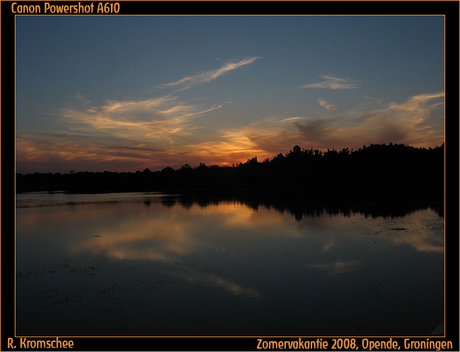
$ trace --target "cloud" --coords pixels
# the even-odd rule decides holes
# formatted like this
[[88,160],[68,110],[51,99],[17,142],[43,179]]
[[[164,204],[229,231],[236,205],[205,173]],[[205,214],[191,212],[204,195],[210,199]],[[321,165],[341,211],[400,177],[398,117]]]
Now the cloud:
[[204,108],[196,104],[190,104],[179,100],[177,96],[167,96],[135,101],[118,101],[108,100],[100,106],[88,106],[88,102],[83,106],[61,110],[61,116],[74,126],[86,124],[91,126],[99,130],[120,130],[124,134],[129,133],[130,129],[138,132],[139,127],[146,133],[156,131],[162,133],[167,130],[171,130],[171,126],[179,127],[179,124],[187,128],[187,122],[194,118],[202,115],[216,109],[219,109],[222,105],[213,106]]
[[334,120],[320,118],[322,119],[309,119],[304,122],[297,121],[294,124],[297,130],[299,137],[307,141],[311,144],[315,145],[315,148],[323,149],[328,148],[346,143],[350,136],[350,130],[342,126],[336,124]]
[[442,109],[444,93],[440,93],[414,95],[402,103],[390,103],[383,106],[378,102],[373,105],[366,104],[347,111],[343,111],[325,116],[299,116],[277,121],[263,120],[248,126],[244,129],[245,134],[250,140],[254,149],[260,149],[277,153],[290,150],[296,144],[306,148],[325,149],[333,148],[340,149],[346,147],[357,149],[365,145],[384,143],[402,143],[418,147],[424,147],[440,145],[444,142],[444,134],[442,119],[438,118],[436,123],[432,117],[433,110]]
[[208,71],[200,73],[196,75],[190,76],[185,77],[178,81],[162,85],[162,87],[178,86],[182,86],[181,90],[187,89],[194,86],[205,83],[209,82],[225,74],[242,66],[247,65],[252,63],[260,57],[254,57],[246,59],[236,62],[228,62],[224,64],[221,68]]
[[335,105],[327,103],[326,101],[322,99],[318,99],[317,102],[327,110],[330,111],[336,110],[336,109]]
[[442,112],[444,92],[415,95],[400,103],[393,102],[385,105],[378,101],[368,102],[347,111],[334,110],[332,105],[321,99],[317,101],[328,110],[326,113],[312,116],[271,116],[238,126],[231,124],[210,125],[201,117],[221,108],[224,105],[211,105],[183,100],[177,95],[167,95],[148,99],[119,101],[108,100],[98,106],[80,97],[76,100],[77,105],[61,111],[60,121],[56,127],[62,129],[53,133],[17,131],[17,160],[18,172],[67,172],[72,169],[79,171],[135,171],[147,168],[157,170],[169,166],[178,168],[186,163],[195,166],[202,162],[211,165],[232,165],[257,156],[259,161],[287,152],[296,144],[304,148],[325,149],[346,147],[355,149],[374,143],[403,143],[417,147],[435,146],[444,143],[444,129]]
[[[252,57],[238,61],[225,63],[221,68],[186,77],[178,81],[163,86],[181,87],[172,93],[145,99],[132,100],[107,100],[101,104],[96,105],[78,93],[71,104],[58,112],[59,118],[55,127],[62,129],[54,133],[17,131],[17,158],[18,172],[22,172],[53,171],[67,172],[71,169],[103,171],[133,171],[145,168],[157,169],[169,166],[178,167],[186,163],[214,161],[220,163],[230,155],[241,157],[240,151],[243,147],[227,142],[229,130],[215,131],[200,123],[199,117],[221,108],[224,104],[207,104],[184,100],[179,95],[179,91],[209,82],[243,66],[253,63],[259,57]],[[40,171],[39,165],[49,169]],[[216,145],[227,149],[216,150]]]
[[[56,127],[59,131],[51,133],[17,131],[17,158],[18,172],[33,172],[45,168],[44,172],[53,171],[68,172],[71,168],[80,171],[92,170],[101,171],[133,171],[146,168],[164,167],[171,162],[177,163],[173,157],[174,152],[180,151],[181,147],[193,144],[198,132],[202,127],[195,120],[200,117],[222,107],[222,105],[205,105],[183,101],[177,96],[166,96],[134,101],[122,101],[108,100],[100,105],[94,105],[78,96],[73,106],[60,110]],[[20,171],[27,164],[28,170]]]
[[325,81],[317,83],[309,84],[302,85],[300,88],[319,88],[336,90],[343,89],[353,89],[357,88],[355,83],[350,83],[349,81],[351,80],[331,76],[329,75],[323,75],[319,77],[326,79]]
[[431,114],[434,110],[442,107],[444,103],[444,92],[439,92],[430,94],[421,94],[413,96],[403,103],[390,103],[385,106],[357,114],[356,123],[360,126],[361,134],[368,133],[376,143],[388,143],[388,142],[409,144],[415,146],[438,145],[443,142],[443,119],[438,119],[438,125],[432,125]]

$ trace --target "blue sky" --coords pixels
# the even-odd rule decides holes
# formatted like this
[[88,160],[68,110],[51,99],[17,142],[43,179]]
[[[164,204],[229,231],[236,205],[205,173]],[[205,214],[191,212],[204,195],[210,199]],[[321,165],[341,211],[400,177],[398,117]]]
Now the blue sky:
[[261,161],[289,151],[296,144],[308,149],[357,148],[374,143],[402,143],[419,147],[434,147],[444,142],[444,16],[71,16],[16,16],[16,141],[17,172],[117,171],[160,170],[168,165],[177,168],[187,163],[196,167],[201,161],[207,164],[232,165],[256,156]]

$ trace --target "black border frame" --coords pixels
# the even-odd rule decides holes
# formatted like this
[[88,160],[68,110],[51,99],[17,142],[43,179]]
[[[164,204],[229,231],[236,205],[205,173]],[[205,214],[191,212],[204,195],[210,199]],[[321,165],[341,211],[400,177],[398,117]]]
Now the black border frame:
[[[459,141],[459,1],[355,1],[351,2],[345,1],[228,1],[224,2],[202,1],[119,1],[121,10],[117,15],[297,15],[444,15],[446,32],[445,45],[445,190],[445,257],[446,277],[445,290],[446,304],[445,341],[452,341],[454,350],[459,351],[459,213]],[[1,1],[1,8],[1,84],[1,219],[1,288],[1,350],[8,350],[8,338],[14,338],[16,349],[20,351],[19,340],[14,334],[14,299],[15,257],[14,253],[15,243],[15,54],[15,15],[11,10],[12,1]],[[72,337],[75,343],[73,350],[129,351],[156,350],[174,351],[183,350],[233,350],[237,351],[257,349],[257,339],[253,337],[142,337]],[[53,1],[53,5],[64,4],[77,4],[78,2]],[[27,1],[26,3],[44,6],[45,1]],[[394,337],[402,347],[404,337]],[[411,338],[411,340],[426,341],[426,338]],[[90,1],[81,1],[82,5],[92,4]],[[222,9],[230,9],[230,13],[222,13]],[[358,346],[363,337],[357,337]],[[332,337],[328,337],[324,340],[332,341]],[[379,340],[370,336],[369,340]],[[429,340],[435,340],[434,336]]]

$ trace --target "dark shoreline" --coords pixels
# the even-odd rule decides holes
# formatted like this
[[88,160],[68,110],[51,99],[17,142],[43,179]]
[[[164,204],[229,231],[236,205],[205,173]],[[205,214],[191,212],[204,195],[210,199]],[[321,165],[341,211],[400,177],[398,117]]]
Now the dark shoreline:
[[16,192],[49,191],[65,191],[69,193],[96,193],[142,191],[179,192],[191,192],[216,190],[220,193],[238,193],[256,190],[273,193],[304,193],[308,195],[341,195],[351,197],[376,196],[396,193],[404,196],[426,194],[442,199],[444,188],[444,145],[432,149],[416,148],[400,144],[373,145],[356,150],[343,149],[339,151],[333,149],[325,152],[302,149],[297,145],[287,154],[279,154],[271,160],[267,159],[260,163],[255,157],[232,167],[202,164],[194,168],[187,164],[176,170],[170,167],[157,171],[146,170],[133,172],[88,172],[50,173],[16,174]]
[[232,167],[210,166],[203,164],[193,168],[187,164],[176,170],[168,166],[160,171],[114,172],[71,172],[67,174],[53,173],[16,174],[16,193],[40,191],[49,192],[86,193],[155,192],[178,195],[182,203],[212,204],[222,201],[239,201],[255,208],[262,205],[291,211],[296,217],[316,212],[325,207],[345,210],[360,209],[365,212],[389,215],[403,213],[408,209],[431,207],[444,216],[444,146],[428,149],[390,143],[389,145],[373,145],[354,151],[347,148],[323,152],[316,150],[305,150],[296,145],[287,155],[279,154],[271,160],[258,161],[256,157]]
[[[145,193],[145,197],[137,198],[137,202],[142,201],[147,208],[152,202],[160,201],[162,205],[168,207],[179,206],[188,209],[195,205],[205,208],[209,206],[216,205],[227,202],[241,203],[257,211],[261,208],[273,209],[283,213],[288,212],[299,221],[306,217],[341,214],[345,216],[349,216],[354,213],[359,213],[372,218],[380,217],[387,218],[402,217],[419,210],[433,209],[440,217],[444,217],[444,200],[435,195],[424,192],[392,193],[379,194],[372,192],[365,194],[353,194],[342,190],[338,193],[325,190],[319,190],[304,192],[283,190],[251,189],[226,190],[212,189],[202,189],[200,190],[171,190],[167,192],[158,192],[153,199],[149,191]],[[38,206],[76,205],[92,203],[91,201],[51,203]],[[46,193],[89,194],[87,193],[45,192],[36,193]],[[128,194],[134,192],[107,192],[109,193]],[[96,195],[105,193],[90,193]],[[119,202],[115,198],[112,202]]]

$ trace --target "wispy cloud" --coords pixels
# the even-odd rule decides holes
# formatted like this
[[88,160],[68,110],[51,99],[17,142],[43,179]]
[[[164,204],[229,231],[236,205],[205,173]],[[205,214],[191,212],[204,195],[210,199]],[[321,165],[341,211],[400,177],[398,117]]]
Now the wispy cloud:
[[254,149],[260,148],[266,151],[289,150],[296,144],[309,148],[315,148],[322,149],[347,147],[356,149],[373,143],[403,143],[417,147],[435,146],[443,143],[444,139],[442,119],[435,123],[432,119],[432,112],[436,109],[442,108],[444,92],[416,95],[401,103],[390,103],[382,106],[378,101],[375,105],[366,104],[362,107],[357,107],[348,111],[328,112],[326,116],[299,116],[281,120],[276,123],[272,121],[260,121],[259,123],[250,125],[245,128],[245,135],[251,140]]
[[237,69],[242,66],[247,65],[252,63],[260,57],[252,57],[240,61],[234,62],[227,62],[220,68],[200,73],[199,74],[185,77],[178,81],[170,83],[165,84],[159,87],[181,86],[180,90],[187,89],[197,85],[209,82],[221,76],[230,71]]
[[441,126],[437,126],[433,125],[430,119],[432,111],[443,106],[444,102],[444,92],[438,92],[438,93],[414,95],[402,103],[390,103],[383,107],[359,113],[355,112],[357,117],[355,123],[360,127],[358,130],[360,134],[369,133],[368,138],[373,138],[374,143],[385,143],[392,142],[409,144],[414,146],[418,146],[439,144],[443,138],[442,119],[438,120],[438,125],[441,121]]
[[[176,82],[166,85],[182,87],[172,93],[144,99],[132,100],[107,100],[101,104],[95,104],[81,95],[77,94],[70,106],[58,112],[59,118],[56,126],[62,130],[52,134],[43,132],[30,133],[18,131],[17,145],[18,149],[17,158],[18,165],[26,164],[30,165],[58,165],[65,171],[76,168],[90,170],[94,168],[119,171],[128,169],[157,168],[168,166],[179,166],[185,163],[202,162],[199,158],[208,156],[207,160],[216,160],[216,150],[212,145],[220,141],[225,144],[225,131],[210,130],[199,121],[199,117],[221,108],[225,104],[207,104],[200,100],[184,100],[178,92],[197,85],[209,82],[240,67],[254,62],[259,57],[253,57],[243,60],[224,64],[221,68],[186,77]],[[237,154],[239,147],[235,146],[231,149]]]
[[319,88],[336,90],[343,89],[353,89],[357,88],[356,84],[354,83],[349,79],[340,78],[331,76],[332,75],[321,75],[320,77],[326,80],[321,82],[310,84],[306,84],[301,86],[301,88]]
[[[222,105],[204,106],[200,104],[193,104],[182,101],[176,97],[160,98],[131,102],[107,101],[103,106],[81,109],[65,110],[62,115],[66,120],[66,125],[71,124],[72,131],[78,131],[87,135],[97,136],[103,141],[101,145],[107,146],[106,140],[111,140],[110,145],[116,145],[120,154],[122,149],[126,150],[139,145],[144,147],[146,161],[152,161],[156,157],[148,152],[153,150],[157,152],[175,149],[192,143],[201,127],[196,121],[197,118],[222,107]],[[142,151],[138,150],[139,155],[144,155]],[[80,137],[80,141],[84,143],[84,139]]]
[[[256,155],[260,161],[288,151],[297,144],[305,148],[323,149],[348,147],[356,149],[372,143],[403,143],[415,146],[435,146],[444,143],[442,112],[444,92],[415,95],[402,102],[384,104],[380,101],[367,102],[348,111],[334,110],[334,105],[321,99],[317,102],[329,111],[311,116],[275,116],[263,118],[238,127],[227,124],[210,126],[201,117],[221,108],[223,105],[206,105],[202,102],[182,100],[177,94],[135,101],[106,101],[98,106],[79,97],[79,105],[61,111],[60,131],[47,133],[17,131],[17,152],[18,172],[34,172],[38,170],[56,172],[52,165],[59,165],[61,173],[73,169],[80,171],[134,171],[146,168],[159,169],[168,166],[177,168],[187,163],[194,166],[202,162],[221,165],[243,162]],[[30,171],[23,171],[19,166],[30,165]]]

